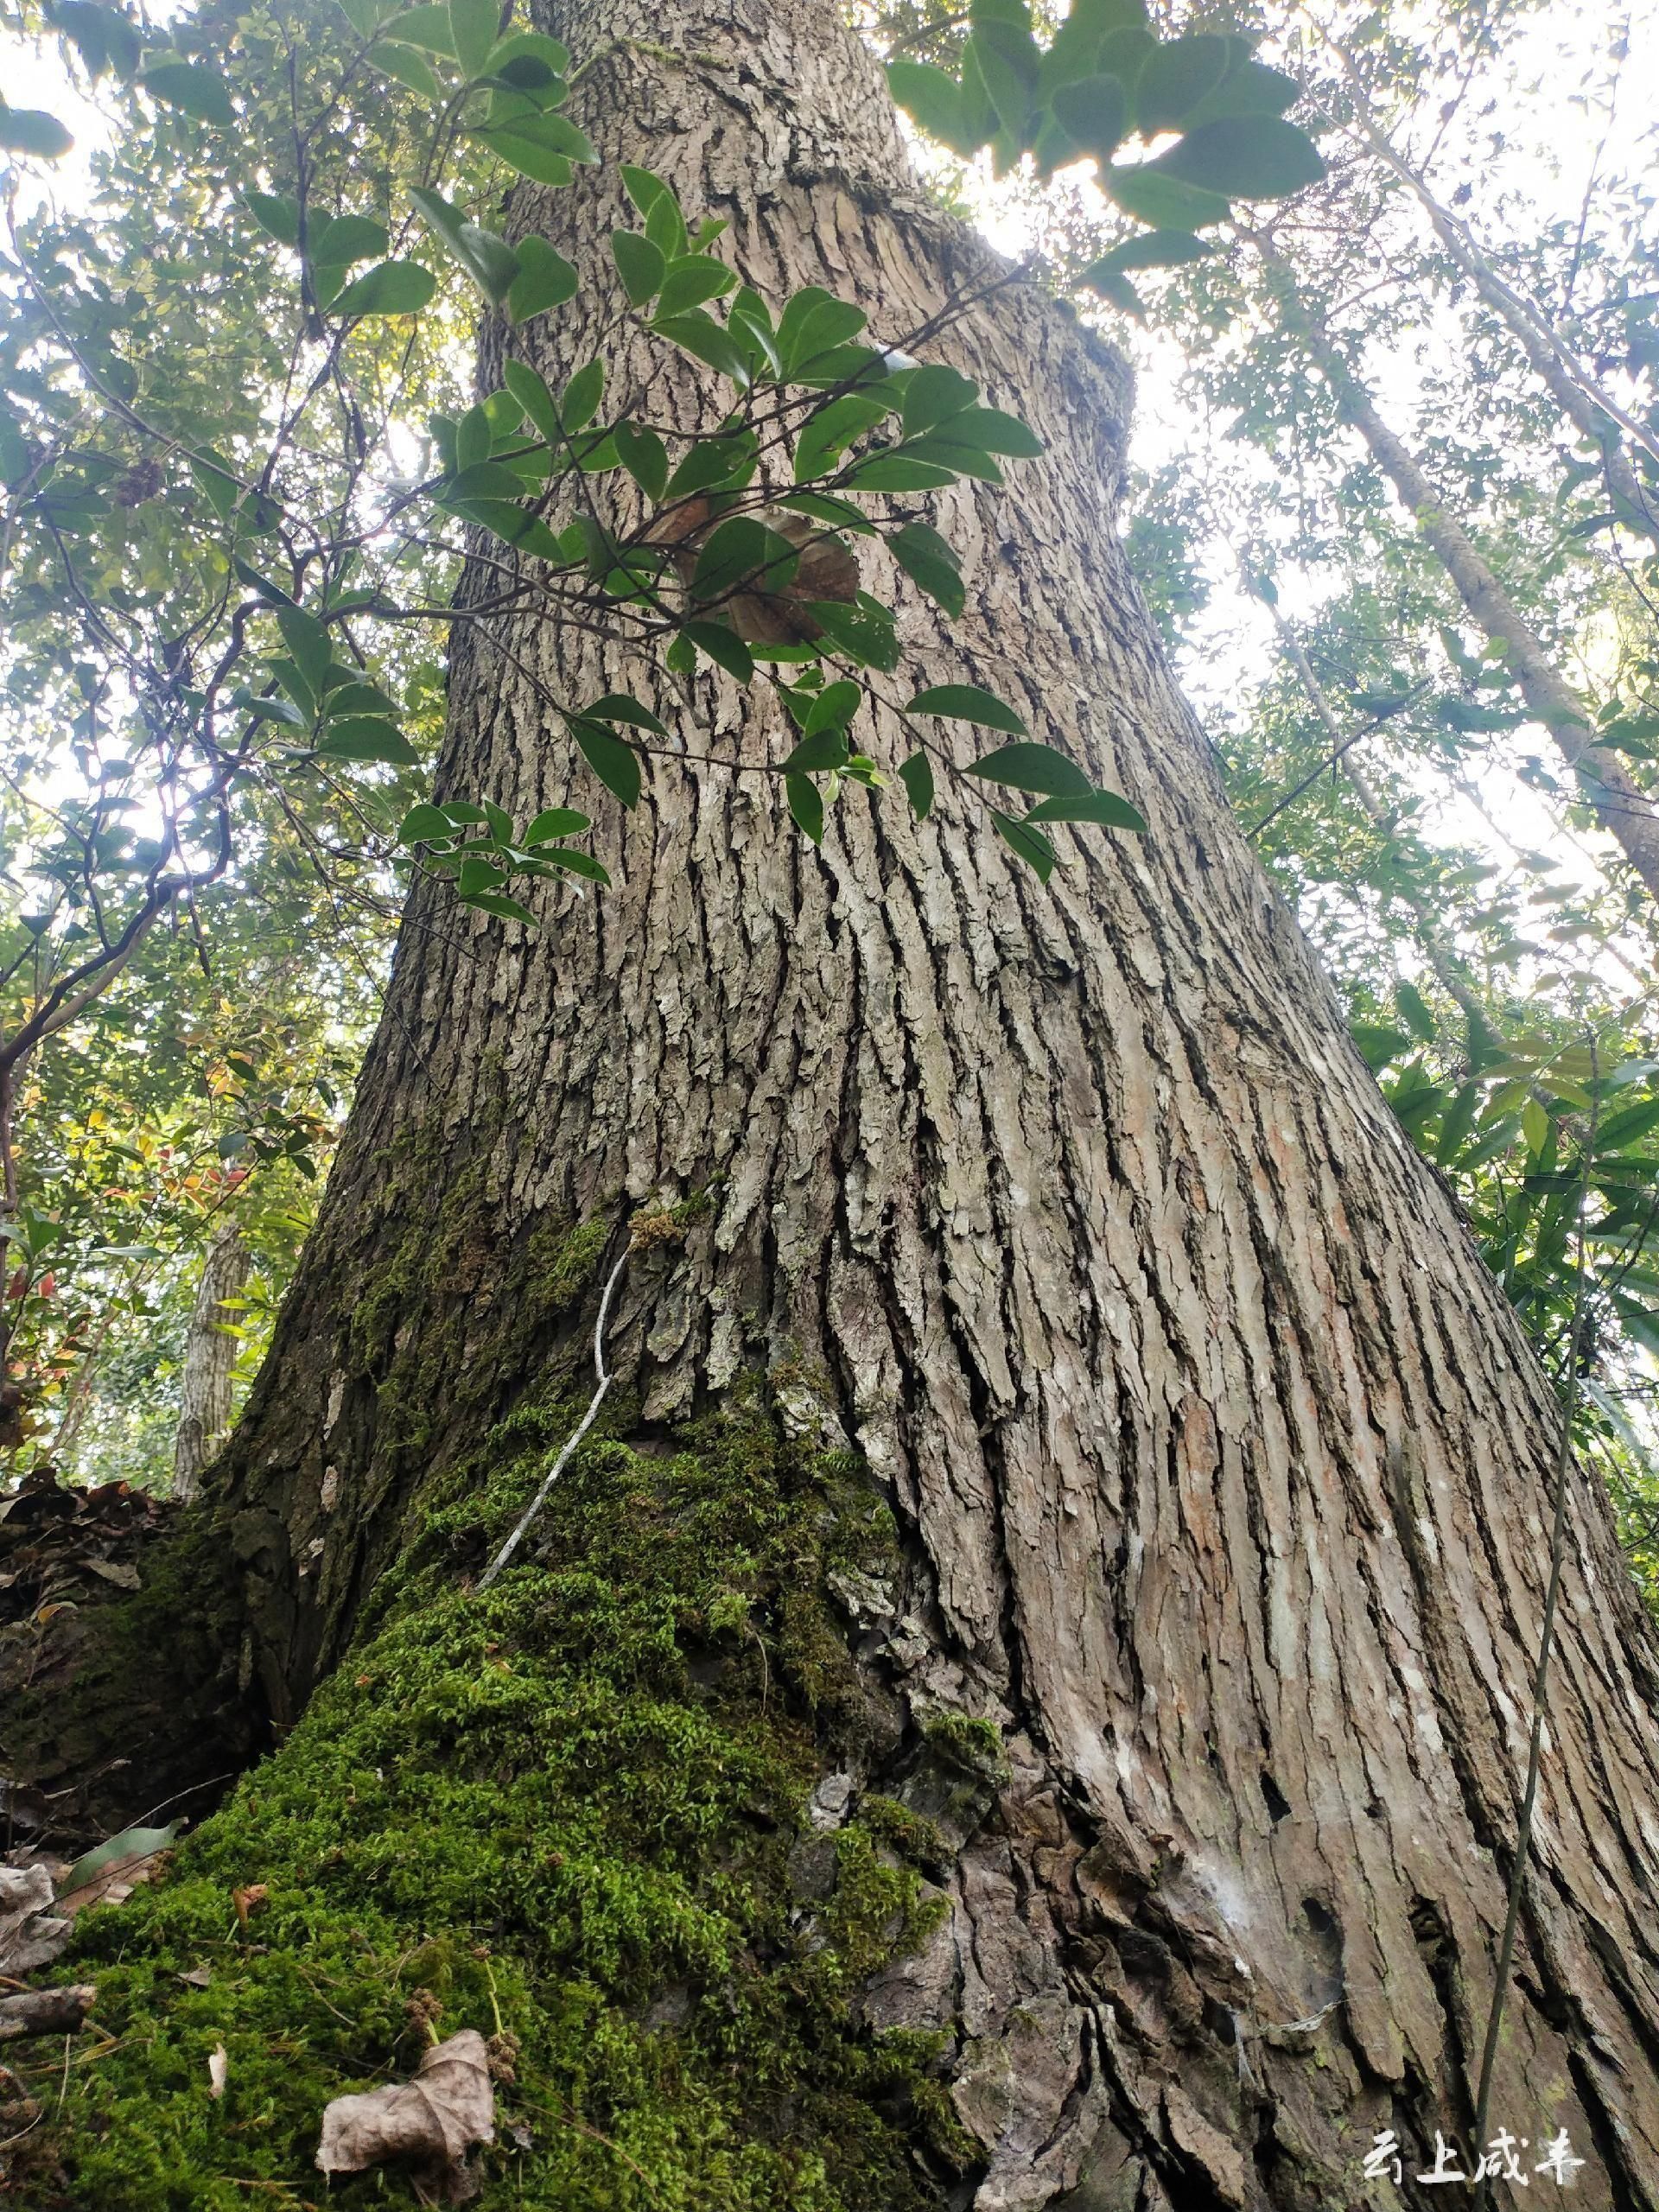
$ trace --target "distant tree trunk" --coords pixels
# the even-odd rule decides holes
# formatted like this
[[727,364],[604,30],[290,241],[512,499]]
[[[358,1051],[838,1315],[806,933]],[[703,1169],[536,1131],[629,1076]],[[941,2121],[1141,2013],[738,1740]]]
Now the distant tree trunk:
[[251,1274],[251,1255],[238,1224],[231,1219],[221,1224],[209,1241],[187,1333],[180,1414],[175,1448],[175,1495],[184,1503],[195,1498],[202,1472],[223,1445],[231,1427],[232,1408],[232,1377],[239,1341],[226,1327],[232,1319],[223,1302],[240,1296]]
[[1438,491],[1416,456],[1382,416],[1370,392],[1348,365],[1319,316],[1297,294],[1294,272],[1277,250],[1258,238],[1267,274],[1291,328],[1305,341],[1332,390],[1338,413],[1360,435],[1452,584],[1470,619],[1490,644],[1501,646],[1529,711],[1548,732],[1567,766],[1577,776],[1584,797],[1652,899],[1659,899],[1659,803],[1634,781],[1617,752],[1598,744],[1589,709],[1553,663],[1548,649]]
[[1605,480],[1623,522],[1659,544],[1659,506],[1638,478],[1624,439],[1629,438],[1659,460],[1654,435],[1586,372],[1544,315],[1503,279],[1471,229],[1438,200],[1423,173],[1399,152],[1376,122],[1363,79],[1345,48],[1336,47],[1357,103],[1359,127],[1376,156],[1414,194],[1447,256],[1475,287],[1481,299],[1518,343],[1535,373],[1580,437],[1602,451]]
[[[758,1377],[785,1428],[855,1448],[893,1502],[902,1550],[893,1575],[840,1584],[845,1643],[884,1725],[861,1750],[823,1751],[817,1824],[905,1783],[930,1723],[988,1724],[1007,1760],[997,1790],[949,1799],[944,1925],[868,1993],[868,2022],[938,2028],[946,2085],[976,2148],[966,2181],[925,2184],[940,2208],[1332,2208],[1392,2200],[1361,2175],[1376,2131],[1405,2137],[1403,2202],[1433,2207],[1433,2130],[1467,2128],[1524,1767],[1558,1408],[1446,1193],[1389,1115],[1293,922],[1258,873],[1159,651],[1116,535],[1129,388],[1121,360],[1049,298],[1021,284],[916,188],[879,70],[820,0],[544,0],[543,24],[590,58],[576,109],[605,154],[649,164],[732,227],[722,250],[772,299],[817,282],[863,302],[886,342],[982,292],[926,351],[969,370],[1048,442],[1006,494],[970,487],[938,502],[970,575],[969,612],[949,638],[914,597],[899,602],[908,666],[991,685],[1148,814],[1145,841],[1078,836],[1047,890],[1018,868],[953,781],[925,827],[848,795],[816,851],[791,830],[777,780],[651,758],[636,811],[596,807],[609,893],[548,887],[535,936],[417,893],[359,1101],[266,1371],[211,1488],[242,1573],[256,1673],[277,1722],[291,1722],[406,1549],[435,1484],[552,1373],[585,1397],[592,1319],[552,1283],[583,1224],[588,1283],[620,1251],[630,1209],[707,1195],[677,1241],[632,1258],[609,1343],[640,1452]],[[1493,2112],[1519,2137],[1571,2131],[1586,2208],[1659,2204],[1659,1774],[1654,1649],[1597,1485],[1579,1474],[1536,1853]],[[442,784],[527,813],[596,790],[527,677],[575,698],[641,682],[640,665],[576,627],[531,621],[458,626]],[[509,346],[556,384],[594,352],[613,307],[601,240],[621,213],[612,173],[516,207],[581,258],[590,291],[523,333],[486,332],[486,372]],[[782,711],[709,674],[652,696],[686,746],[781,758]],[[610,404],[682,416],[705,385],[645,344],[607,339]],[[886,716],[871,741],[890,762],[904,741]]]

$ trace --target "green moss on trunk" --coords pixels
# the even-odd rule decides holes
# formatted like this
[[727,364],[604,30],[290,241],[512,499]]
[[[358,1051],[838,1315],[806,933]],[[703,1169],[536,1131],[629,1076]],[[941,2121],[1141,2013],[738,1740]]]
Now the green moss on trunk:
[[[963,2147],[931,2067],[931,2039],[861,2028],[857,1998],[873,1972],[924,1938],[933,1918],[916,1865],[926,1823],[895,1821],[881,1800],[836,1834],[834,1883],[791,1878],[810,1790],[861,1725],[861,1696],[824,1590],[836,1564],[879,1569],[892,1554],[889,1516],[855,1460],[786,1447],[755,1403],[706,1420],[664,1450],[638,1451],[613,1435],[582,1448],[550,1507],[538,1555],[480,1598],[462,1586],[515,1519],[573,1414],[569,1405],[520,1410],[422,1503],[419,1536],[375,1593],[373,1622],[283,1746],[182,1849],[156,1887],[89,1916],[68,1972],[99,1980],[98,2022],[116,2041],[73,2063],[62,2123],[36,2164],[36,2202],[128,2212],[210,2212],[322,2199],[312,2159],[325,2102],[413,2069],[423,2031],[405,2010],[419,1988],[442,2000],[441,2032],[467,2025],[517,2038],[516,2082],[499,2088],[498,2145],[481,2157],[485,2205],[597,2212],[898,2212],[937,2202]],[[407,2202],[407,2184],[366,2176],[328,2192],[340,2205]],[[207,2056],[222,2042],[229,2060],[225,2098],[208,2097]],[[232,1893],[252,1884],[268,1894],[242,1925]]]

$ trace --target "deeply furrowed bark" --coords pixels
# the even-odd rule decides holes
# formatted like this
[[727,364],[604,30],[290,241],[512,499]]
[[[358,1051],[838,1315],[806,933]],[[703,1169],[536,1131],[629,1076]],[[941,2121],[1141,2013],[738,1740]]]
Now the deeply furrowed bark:
[[[948,638],[924,604],[899,594],[907,674],[983,682],[1147,813],[1145,841],[1081,836],[1046,891],[1003,852],[976,798],[951,779],[925,828],[849,794],[815,853],[790,827],[779,779],[651,759],[636,812],[596,808],[611,893],[549,892],[536,937],[418,894],[358,1109],[269,1367],[220,1476],[267,1699],[280,1722],[342,1653],[364,1595],[397,1554],[411,1499],[555,1357],[585,1374],[580,1335],[513,1333],[503,1307],[539,1228],[601,1217],[620,1236],[630,1205],[712,1192],[683,1243],[629,1262],[609,1349],[651,1433],[760,1368],[795,1427],[855,1443],[890,1491],[907,1540],[902,1579],[846,1592],[859,1666],[916,1724],[944,1711],[994,1721],[1013,1777],[950,1871],[950,1922],[872,1995],[874,2019],[946,2028],[955,2103],[983,2153],[964,2202],[996,2208],[1358,2205],[1373,2133],[1402,2132],[1409,2202],[1439,2128],[1466,2131],[1524,1762],[1557,1408],[1442,1189],[1389,1117],[1299,935],[1244,848],[1125,567],[1114,526],[1128,388],[1118,360],[916,192],[878,70],[819,0],[545,0],[543,23],[594,62],[576,111],[606,156],[644,162],[732,228],[723,251],[773,301],[811,281],[861,301],[888,343],[989,286],[925,351],[969,371],[1048,442],[1006,492],[953,493],[936,517],[968,559],[970,609]],[[1586,2206],[1659,2204],[1659,1776],[1652,1646],[1595,1487],[1574,1476],[1570,1568],[1530,1892],[1492,2111],[1517,2137],[1571,2133]],[[571,702],[645,682],[643,664],[575,630],[529,620],[459,626],[442,785],[528,813],[595,790],[531,679]],[[592,353],[615,304],[596,242],[621,215],[608,175],[517,209],[580,259],[589,288],[575,308],[484,346],[488,369],[508,346],[557,384]],[[779,760],[782,711],[709,675],[651,695],[690,752]],[[395,1162],[422,1143],[439,1201],[470,1175],[477,1223],[441,1277],[397,1272],[412,1232]],[[610,404],[680,420],[707,384],[640,343],[608,344]],[[870,741],[888,763],[910,748],[888,714]]]

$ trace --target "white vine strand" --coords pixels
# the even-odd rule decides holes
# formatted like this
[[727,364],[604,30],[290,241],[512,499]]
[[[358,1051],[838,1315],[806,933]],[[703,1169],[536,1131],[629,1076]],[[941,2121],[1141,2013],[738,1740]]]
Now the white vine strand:
[[528,1507],[476,1586],[479,1592],[488,1589],[505,1568],[595,1418],[613,1378],[604,1365],[604,1338],[611,1300],[633,1246],[631,1240],[625,1246],[604,1286],[595,1324],[593,1356],[598,1384],[580,1423],[566,1440]]

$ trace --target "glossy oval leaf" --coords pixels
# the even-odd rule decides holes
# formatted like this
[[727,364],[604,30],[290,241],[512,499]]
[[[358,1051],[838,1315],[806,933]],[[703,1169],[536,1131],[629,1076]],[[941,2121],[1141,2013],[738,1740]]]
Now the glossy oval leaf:
[[980,779],[1025,791],[1068,799],[1091,799],[1098,795],[1087,775],[1072,760],[1047,746],[1033,741],[1003,747],[970,765],[966,772]]
[[639,754],[607,727],[576,717],[569,724],[575,740],[592,771],[625,808],[631,810],[638,802],[641,788],[641,772]]
[[631,305],[639,308],[649,302],[659,292],[667,274],[667,262],[660,249],[642,233],[620,230],[612,232],[612,254]]
[[436,278],[424,265],[409,260],[391,260],[381,264],[356,278],[332,302],[327,312],[342,316],[397,315],[420,312],[430,301],[436,289]]
[[73,136],[57,118],[42,110],[0,108],[0,149],[41,159],[55,160],[69,150],[74,143]]
[[198,119],[222,128],[233,127],[237,119],[226,82],[218,71],[201,64],[171,60],[156,62],[143,72],[139,80],[143,89],[159,101]]
[[1121,795],[1103,790],[1090,790],[1083,793],[1047,798],[1027,812],[1027,822],[1065,822],[1097,824],[1144,834],[1147,825],[1142,814]]
[[1150,167],[1157,173],[1205,191],[1254,200],[1279,199],[1323,179],[1327,168],[1308,135],[1279,118],[1259,115],[1223,118],[1192,130]]
[[[968,721],[1023,736],[1028,725],[1014,708],[980,687],[965,684],[949,684],[925,689],[908,701],[906,711]],[[1033,750],[1047,751],[1039,746]]]

